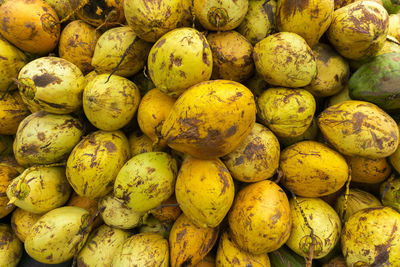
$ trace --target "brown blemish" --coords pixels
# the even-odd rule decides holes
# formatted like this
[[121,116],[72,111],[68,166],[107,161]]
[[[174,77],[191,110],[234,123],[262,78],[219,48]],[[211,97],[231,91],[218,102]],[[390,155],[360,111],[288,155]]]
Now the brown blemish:
[[225,131],[225,137],[228,138],[232,136],[236,133],[237,129],[237,127],[238,126],[234,125],[232,126]]
[[63,81],[61,79],[55,76],[48,73],[44,73],[44,74],[37,76],[36,74],[32,79],[37,87],[45,87],[50,84],[52,83],[56,83],[59,84]]

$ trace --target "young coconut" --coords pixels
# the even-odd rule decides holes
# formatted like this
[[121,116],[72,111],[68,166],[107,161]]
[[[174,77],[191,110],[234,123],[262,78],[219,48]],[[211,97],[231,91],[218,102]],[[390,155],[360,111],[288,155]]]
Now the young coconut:
[[311,124],[304,133],[298,136],[294,137],[278,137],[279,142],[283,147],[287,147],[298,142],[308,140],[312,140],[316,141],[319,135],[319,129],[317,123],[317,121],[315,117],[313,117]]
[[245,17],[241,24],[237,27],[237,31],[241,34],[254,45],[272,33],[276,31],[275,22],[275,17],[277,1],[273,0],[249,0],[248,5],[248,10]]
[[24,103],[18,91],[13,91],[4,94],[0,100],[0,134],[8,135],[12,135],[16,134],[19,125],[22,120],[30,114],[28,107]]
[[54,264],[61,263],[70,259],[82,248],[91,230],[89,212],[84,209],[77,207],[66,206],[54,209],[45,214],[32,226],[31,231],[26,238],[25,243],[25,249],[29,256],[30,256],[37,261],[47,264]]
[[175,181],[177,173],[177,161],[171,156],[164,152],[148,152],[146,153],[138,154],[125,163],[117,175],[114,185],[114,196],[124,201],[124,204],[133,211],[138,212],[146,212],[155,208],[172,195],[174,191]]
[[82,106],[82,94],[86,81],[80,69],[72,63],[62,58],[48,56],[39,58],[32,61],[25,65],[21,70],[18,76],[18,87],[21,95],[25,103],[29,106],[56,114],[67,114],[77,110]]
[[76,19],[76,15],[75,14],[81,5],[82,5],[89,0],[43,0],[52,7],[57,14],[61,22],[62,21],[70,20],[74,20]]
[[125,241],[131,234],[125,230],[116,229],[106,225],[102,225],[93,231],[88,238],[88,239],[84,246],[80,251],[77,257],[77,262],[78,266],[95,267],[107,267],[111,266],[114,254],[115,254],[119,247],[121,247]]
[[[166,141],[169,147],[179,151],[201,159],[211,159],[223,156],[234,150],[247,136],[251,131],[255,122],[256,108],[253,95],[250,90],[241,84],[236,82],[224,80],[214,80],[200,83],[192,87],[183,93],[180,98],[176,101],[164,123],[161,132],[162,136]],[[192,108],[194,102],[197,108]]]
[[[290,210],[293,223],[289,238],[286,243],[287,246],[301,256],[308,258],[308,260],[319,259],[325,256],[333,249],[340,239],[341,229],[341,222],[339,216],[331,206],[319,198],[306,198],[298,197],[290,199]],[[310,251],[312,251],[312,258],[310,259]]]
[[42,0],[15,0],[9,1],[0,6],[0,34],[17,47],[25,52],[41,55],[45,55],[51,52],[57,45],[60,35],[60,28],[59,19],[56,13],[52,7]]
[[14,143],[14,152],[15,158],[20,165],[25,166],[40,164],[50,164],[59,162],[65,160],[75,146],[80,140],[83,134],[83,126],[79,119],[75,118],[70,115],[54,114],[48,113],[44,111],[38,111],[28,116],[21,122],[17,131]]
[[254,63],[252,57],[253,47],[247,39],[239,33],[235,31],[227,31],[225,32],[211,33],[207,35],[207,40],[211,48],[213,61],[213,69],[211,77],[212,80],[221,79],[230,80],[240,82],[247,80],[253,74],[254,68]]
[[288,198],[282,189],[275,183],[268,180],[258,182],[247,185],[238,192],[233,205],[228,215],[229,227],[232,239],[238,245],[240,249],[253,254],[259,254],[268,253],[277,249],[283,245],[289,237],[290,230],[292,226],[292,220],[290,216],[290,211]]
[[96,44],[91,64],[95,69],[97,73],[111,73],[125,77],[129,77],[135,74],[144,67],[146,59],[151,47],[151,44],[139,38],[135,32],[129,26],[122,26],[109,29],[101,35]]
[[138,228],[139,233],[145,233],[147,232],[156,233],[162,236],[167,239],[169,238],[170,230],[172,226],[172,222],[170,223],[161,222],[161,221],[150,215],[144,220],[142,225]]
[[147,135],[143,134],[139,131],[135,131],[130,134],[129,139],[129,143],[131,155],[132,157],[138,154],[144,153],[147,152],[156,152],[164,150],[158,144],[154,144],[154,143]]
[[125,18],[124,16],[123,1],[119,0],[80,0],[80,2],[87,3],[77,10],[76,14],[78,18],[93,26],[97,27],[104,26],[108,27],[115,26],[119,25],[124,22]]
[[383,182],[386,178],[388,178],[391,172],[392,172],[392,168],[387,159],[388,158],[384,158],[372,159],[364,157],[353,156],[351,157],[346,157],[349,166],[351,170],[351,181],[354,182],[373,184],[379,183]]
[[9,200],[6,193],[9,185],[15,177],[17,177],[20,173],[18,169],[7,161],[8,160],[1,159],[0,164],[0,219],[3,218],[9,214],[14,210],[15,206],[15,205],[12,204],[8,205]]
[[21,242],[25,242],[25,240],[27,236],[30,232],[32,227],[39,219],[42,215],[43,214],[36,214],[25,210],[20,208],[18,208],[12,213],[11,220],[11,226],[13,231],[18,238]]
[[113,190],[114,181],[119,171],[130,156],[129,145],[128,141],[123,132],[119,131],[105,132],[107,131],[95,131],[90,134],[80,141],[74,148],[68,158],[66,168],[66,177],[77,194],[91,198],[98,198],[106,195]]
[[226,0],[222,1],[218,0],[193,0],[193,8],[196,19],[198,19],[201,24],[205,29],[215,31],[225,31],[232,30],[241,24],[247,12],[248,8],[248,0]]
[[138,87],[132,82],[126,78],[115,75],[109,76],[109,74],[100,74],[93,78],[86,86],[83,92],[83,107],[85,115],[92,124],[99,129],[107,131],[113,131],[118,130],[127,125],[133,118],[139,105],[140,99],[140,93]]
[[155,209],[153,209],[150,213],[158,220],[164,223],[172,223],[179,217],[182,212],[176,199],[176,195],[172,195],[170,198],[161,203],[161,205]]
[[393,174],[387,181],[383,182],[380,186],[380,194],[381,200],[383,205],[391,207],[397,211],[400,212],[400,180],[397,176],[396,178]]
[[140,233],[129,237],[131,238],[126,239],[122,246],[118,248],[114,255],[111,266],[115,267],[138,266],[150,266],[169,267],[169,252],[168,241],[162,236],[158,234],[154,233]]
[[59,207],[63,206],[68,200],[72,190],[65,176],[65,167],[47,167],[43,166],[41,167],[34,167],[26,169],[23,173],[14,179],[9,185],[7,189],[7,196],[10,200],[10,203],[14,204],[18,207],[30,212],[37,214],[42,214]]
[[195,225],[182,213],[174,223],[169,236],[170,256],[170,263],[171,267],[175,267],[196,265],[198,263],[209,253],[214,246],[217,240],[219,232],[219,227],[213,228],[202,228]]
[[391,14],[389,17],[389,26],[388,35],[390,35],[397,39],[400,43],[400,14]]
[[[73,191],[70,198],[66,204],[64,205],[67,206],[74,206],[83,208],[90,212],[90,216],[96,216],[97,213],[99,209],[98,208],[98,200],[94,199],[92,199],[82,196],[78,195],[75,191]],[[96,228],[104,223],[102,219],[101,216],[97,216],[95,220],[93,222],[93,228]]]
[[187,0],[170,0],[158,1],[134,0],[124,0],[124,10],[126,18],[128,24],[140,38],[148,42],[155,42],[163,35],[176,28],[183,18],[184,7],[187,6]]
[[0,223],[0,235],[1,239],[0,246],[0,266],[9,267],[16,267],[18,264],[23,254],[23,245],[22,243],[13,232],[10,226],[6,224]]
[[164,92],[169,94],[174,97],[178,97],[182,93],[191,86],[210,79],[212,72],[212,53],[208,43],[204,35],[195,29],[191,28],[180,28],[169,32],[162,36],[152,47],[148,56],[148,69],[150,77],[157,88]]

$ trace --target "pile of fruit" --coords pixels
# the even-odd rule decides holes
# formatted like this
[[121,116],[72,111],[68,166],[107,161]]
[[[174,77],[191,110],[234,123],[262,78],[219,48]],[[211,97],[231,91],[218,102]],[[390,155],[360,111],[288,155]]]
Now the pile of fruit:
[[32,266],[39,263],[85,266],[276,266],[400,266],[400,149],[399,145],[400,93],[400,3],[395,1],[317,0],[123,0],[0,0],[0,266]]

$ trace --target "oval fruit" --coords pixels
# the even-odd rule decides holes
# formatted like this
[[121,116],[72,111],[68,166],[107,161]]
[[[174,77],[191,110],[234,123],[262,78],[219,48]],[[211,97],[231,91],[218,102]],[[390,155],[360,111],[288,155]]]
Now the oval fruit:
[[18,208],[12,213],[11,220],[11,226],[13,231],[18,238],[21,242],[25,242],[26,236],[29,234],[32,227],[39,219],[42,215],[33,213],[20,208]]
[[23,251],[23,245],[22,243],[13,232],[10,226],[2,223],[0,226],[0,235],[1,239],[0,246],[0,266],[9,267],[16,267],[22,257]]
[[16,79],[21,68],[27,63],[27,59],[25,54],[6,40],[0,36],[0,92],[3,92],[10,88],[15,88],[13,83],[13,79]]
[[374,184],[379,183],[383,181],[391,174],[392,168],[387,159],[388,158],[383,158],[373,159],[362,157],[354,156],[352,157],[347,157],[347,161],[349,166],[351,170],[351,181],[356,182]]
[[0,102],[0,134],[8,135],[12,135],[16,134],[19,125],[22,120],[30,114],[28,107],[24,103],[18,91],[11,91],[13,92],[6,93],[1,97]]

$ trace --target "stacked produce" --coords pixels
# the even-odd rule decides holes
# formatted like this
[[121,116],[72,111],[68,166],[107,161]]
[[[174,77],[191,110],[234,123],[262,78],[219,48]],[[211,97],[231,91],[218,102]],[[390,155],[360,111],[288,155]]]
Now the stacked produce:
[[119,0],[1,0],[0,8],[0,266],[29,266],[40,263],[85,266],[361,266],[400,266],[400,150],[399,146],[400,92],[400,4],[396,1],[321,0],[317,1],[269,0],[167,0],[163,1]]

